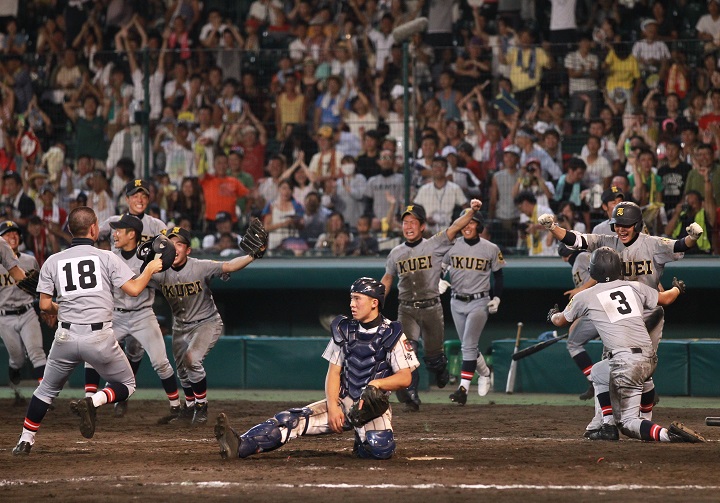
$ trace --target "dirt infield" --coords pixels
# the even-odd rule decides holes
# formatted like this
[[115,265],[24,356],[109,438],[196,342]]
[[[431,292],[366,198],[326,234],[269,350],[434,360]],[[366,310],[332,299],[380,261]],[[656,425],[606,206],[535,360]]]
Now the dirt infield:
[[697,429],[711,441],[705,444],[655,444],[624,439],[619,442],[593,442],[581,439],[591,408],[574,406],[424,404],[421,413],[405,413],[395,404],[396,456],[388,461],[369,461],[352,458],[352,434],[300,438],[273,452],[261,454],[245,460],[220,460],[212,426],[217,412],[225,411],[242,431],[290,405],[276,402],[216,401],[210,404],[211,423],[196,429],[153,425],[167,410],[161,401],[132,400],[127,417],[115,419],[110,406],[99,410],[97,435],[90,441],[80,437],[77,418],[69,410],[68,400],[57,400],[57,409],[48,413],[29,457],[15,457],[10,454],[20,432],[25,408],[12,407],[10,400],[0,400],[0,468],[0,502],[40,500],[67,501],[212,501],[226,499],[246,502],[289,501],[373,501],[391,497],[393,502],[444,501],[604,501],[717,501],[720,484],[716,478],[720,449],[717,439],[720,429],[703,426],[704,416],[718,415],[715,409],[656,408],[656,420],[663,425],[677,419]]

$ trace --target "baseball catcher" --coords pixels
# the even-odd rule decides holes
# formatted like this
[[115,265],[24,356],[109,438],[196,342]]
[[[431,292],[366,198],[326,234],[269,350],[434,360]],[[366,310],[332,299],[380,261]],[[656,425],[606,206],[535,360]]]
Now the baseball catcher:
[[151,239],[139,245],[136,252],[137,257],[143,261],[140,271],[142,273],[147,265],[156,258],[162,259],[162,267],[161,271],[165,271],[172,265],[176,255],[176,251],[173,242],[168,239],[165,235],[160,234]]
[[259,218],[253,218],[245,234],[242,239],[240,246],[246,253],[256,259],[263,257],[267,248],[268,238],[268,234]]
[[332,338],[322,356],[329,362],[325,388],[326,398],[304,407],[285,410],[240,435],[231,427],[227,416],[223,412],[218,416],[214,432],[220,445],[221,458],[244,458],[257,453],[277,449],[292,439],[304,435],[317,435],[355,430],[353,454],[365,459],[388,459],[395,453],[395,445],[388,396],[390,392],[407,387],[412,378],[412,371],[419,366],[416,354],[401,328],[400,323],[391,321],[379,313],[385,298],[385,286],[373,278],[359,278],[350,288],[350,304],[352,319],[342,316],[335,318],[331,325]]

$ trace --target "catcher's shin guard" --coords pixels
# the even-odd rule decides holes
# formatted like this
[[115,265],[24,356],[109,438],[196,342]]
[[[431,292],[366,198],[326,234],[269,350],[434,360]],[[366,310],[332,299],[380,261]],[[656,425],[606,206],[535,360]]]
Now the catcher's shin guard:
[[368,459],[388,459],[392,457],[395,451],[396,445],[392,430],[371,430],[366,432],[366,440],[361,443],[356,439],[356,448],[355,453],[359,458]]
[[[305,418],[305,424],[304,429],[301,435],[306,433],[309,423],[308,419],[312,412],[311,408],[295,408],[284,411],[277,414],[272,418],[252,428],[240,437],[240,444],[238,450],[238,457],[244,458],[256,453],[275,450],[285,444],[289,440],[291,432],[298,427],[301,418]],[[282,426],[287,430],[287,434],[283,440]]]

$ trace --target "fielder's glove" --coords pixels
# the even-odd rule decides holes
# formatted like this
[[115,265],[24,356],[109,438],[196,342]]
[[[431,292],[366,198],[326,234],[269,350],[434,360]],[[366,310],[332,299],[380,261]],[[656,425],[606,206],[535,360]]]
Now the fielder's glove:
[[26,277],[16,284],[16,286],[25,292],[33,296],[37,296],[37,289],[39,278],[39,270],[33,269],[26,272]]
[[441,295],[447,291],[447,289],[451,287],[451,285],[448,281],[444,280],[441,279],[438,284],[439,294],[441,294]]
[[554,216],[551,214],[542,214],[538,219],[538,223],[548,230],[552,230],[553,228],[558,227],[554,220]]
[[703,233],[704,232],[702,228],[698,223],[694,222],[687,227],[686,226],[686,231],[690,237],[696,240],[700,237]]
[[268,234],[260,220],[257,218],[253,218],[246,232],[241,241],[240,246],[246,253],[256,259],[262,258],[267,248],[268,238]]
[[385,393],[375,386],[369,385],[364,388],[360,397],[352,406],[347,415],[348,422],[354,427],[361,427],[372,420],[384,414],[389,409],[389,399],[386,393]]
[[683,280],[679,280],[675,277],[673,277],[672,285],[673,287],[677,287],[679,290],[680,294],[684,294],[686,291],[686,286]]
[[558,304],[555,304],[554,307],[549,310],[547,316],[547,320],[549,323],[553,323],[552,320],[552,316],[557,313],[560,312]]
[[489,315],[490,314],[496,314],[498,310],[501,301],[499,297],[495,296],[494,298],[489,301],[487,305]]

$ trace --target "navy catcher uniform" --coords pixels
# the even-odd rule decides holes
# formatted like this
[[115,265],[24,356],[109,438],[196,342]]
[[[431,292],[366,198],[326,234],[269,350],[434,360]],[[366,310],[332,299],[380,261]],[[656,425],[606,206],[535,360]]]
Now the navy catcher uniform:
[[[681,292],[677,286],[662,293],[638,281],[625,281],[621,279],[622,264],[617,253],[609,247],[600,247],[591,255],[590,274],[599,283],[575,295],[563,312],[551,315],[554,325],[560,326],[570,323],[582,316],[588,317],[596,327],[604,344],[607,358],[593,367],[592,374],[604,413],[602,427],[598,430],[585,435],[592,440],[615,440],[619,438],[617,427],[627,436],[647,441],[680,442],[696,442],[704,441],[690,430],[674,423],[669,430],[641,416],[640,410],[644,384],[652,375],[657,365],[656,346],[651,339],[643,319],[643,309],[652,309],[660,303],[666,305],[674,301]],[[611,403],[617,404],[612,415],[605,408]]]
[[[17,455],[29,454],[41,422],[51,403],[59,393],[75,367],[84,361],[89,363],[109,382],[106,387],[92,396],[72,403],[73,410],[81,417],[80,430],[83,437],[90,438],[94,435],[96,408],[108,403],[124,400],[134,392],[135,381],[128,362],[115,339],[112,327],[113,287],[122,288],[125,293],[136,296],[145,288],[153,273],[159,271],[162,266],[161,260],[157,259],[150,263],[141,276],[135,279],[133,271],[113,253],[95,248],[94,243],[99,235],[99,226],[94,211],[87,207],[78,207],[69,215],[69,227],[74,237],[69,249],[50,256],[41,269],[37,290],[40,294],[40,307],[43,312],[57,315],[59,323],[48,358],[43,380],[35,391],[28,407],[21,437],[13,452]],[[56,294],[57,304],[53,299]]]
[[222,412],[218,417],[215,430],[222,458],[244,458],[256,453],[275,450],[294,438],[304,435],[317,435],[354,430],[355,438],[353,453],[356,457],[372,459],[388,459],[393,455],[396,447],[393,433],[391,408],[360,427],[352,427],[347,420],[348,411],[360,397],[365,386],[373,386],[386,393],[407,386],[411,380],[411,372],[420,365],[413,348],[402,332],[401,325],[386,318],[379,311],[384,302],[385,286],[371,278],[359,278],[351,287],[351,308],[353,319],[338,315],[331,324],[332,337],[322,356],[329,362],[326,384],[326,398],[301,408],[294,408],[280,413],[240,435],[230,426],[227,416]]
[[[407,242],[393,248],[388,255],[385,274],[381,280],[388,293],[392,285],[394,276],[398,275],[398,292],[399,302],[398,317],[410,342],[417,351],[421,336],[424,344],[424,361],[428,371],[434,373],[438,387],[443,388],[449,380],[446,356],[443,349],[444,335],[444,320],[438,285],[442,272],[442,258],[451,247],[456,236],[467,224],[471,219],[474,211],[478,211],[483,203],[474,198],[471,202],[472,211],[467,211],[452,224],[446,231],[438,233],[428,239],[424,238],[426,215],[425,209],[420,205],[409,205],[402,214],[403,234]],[[417,392],[419,373],[414,370],[412,383],[407,390],[399,390],[397,394],[399,400],[406,404],[407,411],[418,411],[421,402]]]
[[[24,399],[17,388],[20,381],[22,367],[25,361],[25,353],[33,366],[33,377],[41,381],[43,376],[46,360],[46,355],[44,351],[40,324],[33,305],[35,298],[21,289],[15,287],[15,281],[4,266],[0,264],[0,336],[8,352],[9,362],[9,383],[15,394],[16,404],[24,404]],[[15,253],[19,265],[22,269],[27,271],[40,268],[37,262],[31,255],[17,253],[21,238],[21,231],[15,222],[7,220],[0,224],[0,235]]]
[[216,343],[223,330],[223,323],[214,301],[210,287],[210,282],[212,278],[240,270],[255,259],[249,255],[240,256],[226,262],[189,258],[191,235],[185,228],[173,227],[166,230],[167,237],[176,245],[176,257],[172,267],[156,275],[150,284],[161,291],[170,305],[173,315],[172,338],[173,356],[176,364],[178,377],[185,395],[185,407],[180,410],[177,420],[189,420],[194,425],[204,425],[207,421],[207,381],[203,360]]
[[[452,286],[451,305],[452,316],[461,342],[462,360],[460,386],[449,398],[461,406],[467,402],[467,394],[476,369],[478,374],[478,394],[484,397],[490,390],[490,371],[478,346],[479,340],[489,315],[497,312],[503,288],[503,279],[502,268],[506,265],[503,256],[498,246],[480,237],[479,233],[483,232],[483,222],[481,212],[474,212],[471,222],[462,229],[463,238],[457,240],[444,259]],[[491,301],[491,286],[490,281],[491,271],[494,277],[494,286]]]
[[[152,308],[155,296],[155,290],[149,287],[136,297],[125,294],[120,288],[113,288],[114,299],[113,328],[116,339],[121,343],[131,338],[147,350],[151,363],[159,378],[170,402],[170,415],[160,420],[165,423],[180,413],[180,404],[177,383],[173,369],[168,359],[162,334],[156,317]],[[119,220],[109,223],[113,231],[115,246],[114,253],[131,268],[136,275],[140,274],[143,261],[136,255],[136,246],[143,230],[142,222],[135,216],[124,214]],[[97,391],[100,375],[86,363],[86,378],[85,389],[90,395]],[[115,403],[115,417],[122,417],[126,412],[127,401]],[[140,360],[129,360],[134,375],[136,375]]]

